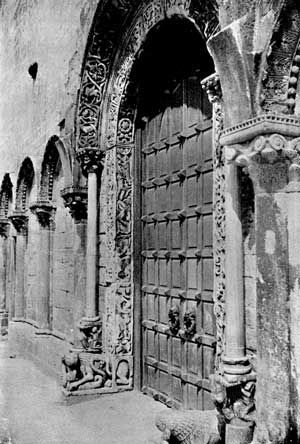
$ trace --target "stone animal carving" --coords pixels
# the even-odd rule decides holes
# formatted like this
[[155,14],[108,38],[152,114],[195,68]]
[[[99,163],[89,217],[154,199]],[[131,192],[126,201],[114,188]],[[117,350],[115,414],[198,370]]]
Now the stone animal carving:
[[68,391],[92,389],[111,386],[111,373],[108,361],[96,355],[81,353],[70,353],[62,358],[63,370],[63,387]]
[[217,429],[217,422],[216,413],[214,410],[200,411],[183,411],[168,409],[157,416],[156,421],[156,426],[162,433],[161,440],[161,444],[221,444],[221,439]]

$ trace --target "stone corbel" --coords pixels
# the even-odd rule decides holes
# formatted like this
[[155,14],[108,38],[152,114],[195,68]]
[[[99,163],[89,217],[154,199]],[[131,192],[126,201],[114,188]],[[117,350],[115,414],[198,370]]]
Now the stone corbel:
[[5,239],[8,235],[8,232],[10,223],[8,218],[3,211],[0,210],[0,236],[5,237]]
[[74,219],[76,224],[87,219],[87,196],[88,192],[87,187],[75,186],[69,186],[61,190],[61,195],[64,201],[65,206],[69,209],[71,215]]
[[56,207],[53,204],[53,203],[46,199],[40,199],[35,202],[33,202],[30,206],[30,210],[36,215],[39,222],[42,227],[52,230],[54,229],[54,223]]
[[16,230],[18,234],[25,236],[27,236],[28,232],[28,215],[26,211],[20,210],[15,210],[9,217],[9,219],[12,223]]
[[213,73],[213,74],[202,80],[201,83],[202,87],[206,92],[208,96],[210,102],[213,104],[221,101],[222,97],[222,93],[219,75],[217,73]]

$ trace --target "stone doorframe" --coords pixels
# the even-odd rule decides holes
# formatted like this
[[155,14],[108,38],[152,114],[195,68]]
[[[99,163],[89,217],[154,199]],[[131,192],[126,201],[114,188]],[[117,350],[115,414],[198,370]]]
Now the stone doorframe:
[[[135,367],[140,359],[139,341],[133,341],[133,325],[135,324],[134,334],[139,337],[139,314],[137,309],[134,320],[132,241],[132,157],[134,145],[134,120],[136,108],[129,90],[133,87],[132,68],[149,31],[164,19],[176,16],[190,22],[206,40],[218,30],[217,7],[214,1],[201,2],[190,0],[154,0],[132,5],[132,1],[112,2],[103,2],[99,8],[90,37],[85,64],[83,69],[76,126],[76,155],[88,180],[88,214],[87,235],[89,247],[87,254],[87,277],[86,316],[78,326],[84,336],[81,349],[73,350],[71,356],[63,357],[63,365],[65,394],[101,393],[132,388],[134,378],[136,387],[141,383],[137,372],[133,375],[133,356],[136,357]],[[223,190],[224,183],[223,158],[218,140],[222,124],[221,101],[217,100],[220,90],[218,81],[214,75],[208,82],[208,88],[214,97],[215,131],[215,179],[214,194],[216,203],[215,232],[217,241],[215,247],[215,311],[217,319],[217,355],[216,362],[218,365],[223,350],[225,283],[224,264],[224,213]],[[101,255],[105,255],[106,270],[104,279],[106,288],[103,327],[96,308],[96,252],[90,253],[92,243],[96,244],[97,192],[100,180],[105,203],[102,213],[105,223],[106,241]],[[79,363],[84,363],[86,376],[78,381],[76,374]],[[129,14],[132,18],[124,31],[121,26]],[[101,368],[101,379],[93,366],[96,361]]]

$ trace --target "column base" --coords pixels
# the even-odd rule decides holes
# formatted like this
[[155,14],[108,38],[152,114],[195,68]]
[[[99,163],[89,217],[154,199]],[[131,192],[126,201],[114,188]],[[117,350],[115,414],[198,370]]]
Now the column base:
[[71,349],[69,353],[62,358],[62,391],[64,395],[68,397],[72,396],[93,395],[118,392],[132,389],[133,375],[133,360],[132,356],[108,356],[97,349]]
[[254,429],[254,425],[241,425],[227,424],[226,427],[226,432],[225,443],[228,444],[249,444],[252,442],[253,438]]
[[8,312],[4,310],[1,310],[0,313],[0,336],[4,336],[7,335],[8,331]]

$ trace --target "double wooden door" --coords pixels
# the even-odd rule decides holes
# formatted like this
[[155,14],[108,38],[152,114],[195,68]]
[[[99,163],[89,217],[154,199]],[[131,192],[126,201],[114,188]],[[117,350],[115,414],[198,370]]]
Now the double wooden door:
[[144,118],[144,127],[138,130],[141,166],[141,266],[142,330],[143,390],[171,406],[181,405],[185,408],[203,409],[212,407],[209,389],[209,375],[213,372],[215,341],[215,321],[213,311],[213,232],[212,215],[213,191],[212,130],[211,107],[205,94],[201,89],[200,80],[196,74],[173,82],[172,87],[156,95],[150,111]]

